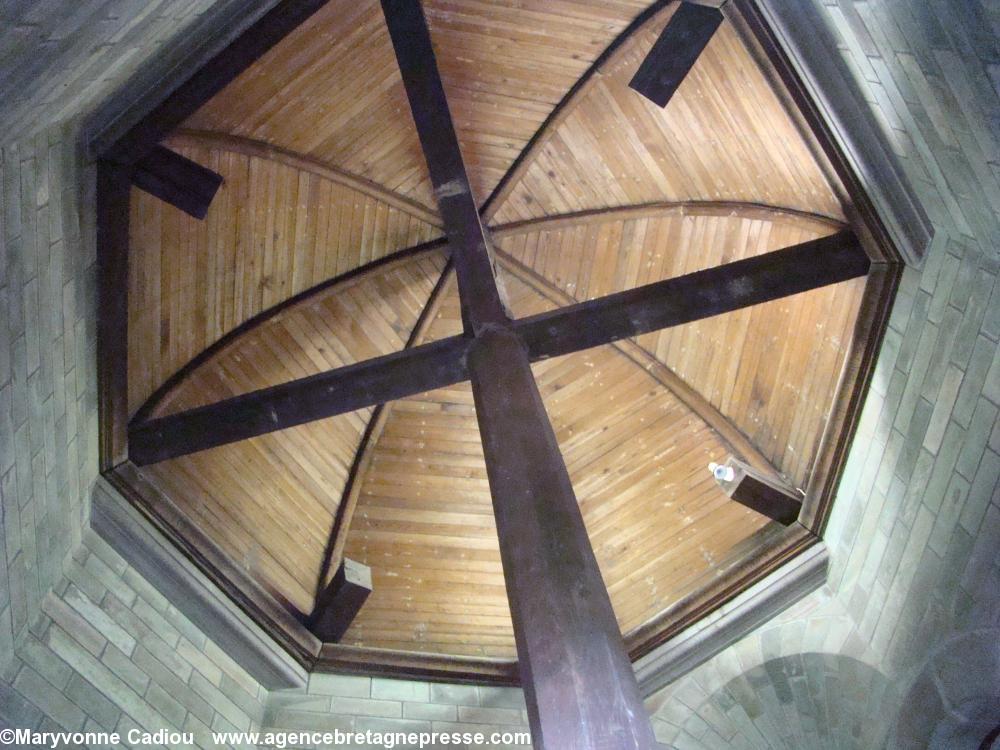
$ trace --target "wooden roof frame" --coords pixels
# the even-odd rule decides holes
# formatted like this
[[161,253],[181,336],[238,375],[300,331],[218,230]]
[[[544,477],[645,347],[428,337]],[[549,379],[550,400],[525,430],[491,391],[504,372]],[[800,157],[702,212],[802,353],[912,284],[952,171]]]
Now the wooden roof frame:
[[[511,664],[501,660],[453,657],[444,658],[318,643],[272,596],[224,557],[207,537],[174,510],[127,457],[126,336],[127,301],[121,291],[127,288],[128,216],[129,166],[144,157],[167,133],[323,4],[322,0],[283,0],[184,82],[129,131],[99,155],[97,166],[97,243],[100,293],[98,342],[99,360],[100,466],[102,473],[141,513],[306,669],[352,671],[512,684],[518,680]],[[853,167],[857,156],[847,155],[825,111],[815,103],[808,86],[769,25],[766,0],[731,0],[723,9],[785,103],[816,157],[846,187],[845,203],[854,207],[849,222],[871,263],[862,307],[842,379],[853,386],[839,391],[822,443],[800,522],[755,556],[733,579],[717,585],[696,600],[681,602],[626,639],[630,657],[635,661],[795,555],[819,543],[833,495],[860,412],[902,267],[894,233],[890,231]],[[594,65],[591,72],[654,11],[667,3],[661,1],[640,17]],[[503,180],[483,208],[487,217],[508,180]],[[578,83],[541,128],[549,126],[577,90]],[[521,158],[510,168],[513,175],[522,165]]]

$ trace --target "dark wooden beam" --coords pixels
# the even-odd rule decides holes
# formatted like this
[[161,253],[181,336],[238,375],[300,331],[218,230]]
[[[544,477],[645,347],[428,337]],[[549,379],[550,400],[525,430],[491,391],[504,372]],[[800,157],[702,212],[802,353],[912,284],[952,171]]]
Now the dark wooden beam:
[[97,335],[99,352],[99,417],[101,421],[100,462],[102,471],[109,469],[125,460],[127,453],[128,394],[127,363],[129,212],[130,181],[127,169],[106,161],[98,161],[96,167],[96,243],[99,286]]
[[162,146],[157,145],[132,168],[131,179],[134,185],[198,219],[204,218],[215,195],[223,181],[222,176],[203,166]]
[[409,101],[414,123],[422,146],[455,265],[460,290],[462,313],[466,331],[479,331],[483,326],[503,324],[509,319],[495,283],[495,270],[488,236],[483,226],[468,178],[437,66],[432,43],[420,3],[416,0],[382,0],[383,11]]
[[638,687],[562,456],[530,368],[528,353],[516,332],[495,328],[479,335],[469,354],[469,370],[497,525],[502,561],[519,660],[519,667],[535,746],[552,750],[598,750],[602,748],[654,748],[654,740]]
[[677,9],[631,80],[629,86],[661,107],[665,107],[689,72],[723,20],[723,16],[719,9],[683,1]]
[[798,519],[801,509],[804,496],[788,484],[757,470],[737,458],[729,458],[721,468],[731,470],[731,478],[717,477],[717,481],[730,498],[753,510],[786,526],[790,525]]
[[142,159],[170,132],[325,4],[328,0],[282,0],[208,62],[196,71],[171,94],[100,156],[113,161],[131,165]]
[[[864,275],[870,262],[853,235],[842,233],[763,255],[652,284],[513,322],[510,327],[525,340],[531,362],[562,355],[734,310]],[[472,340],[458,336],[236,397],[177,414],[133,423],[129,428],[129,458],[140,466],[450,385],[468,379],[464,357]]]
[[335,643],[339,642],[361,609],[372,590],[371,567],[344,557],[331,581],[317,600],[314,609],[308,621],[308,626],[321,641]]
[[348,412],[467,380],[465,357],[471,340],[457,336],[256,391],[190,410],[129,425],[129,459],[141,466]]
[[870,267],[869,259],[855,237],[847,231],[773,252],[636,288],[516,321],[515,328],[526,341],[533,361],[569,353],[728,312],[865,275]]

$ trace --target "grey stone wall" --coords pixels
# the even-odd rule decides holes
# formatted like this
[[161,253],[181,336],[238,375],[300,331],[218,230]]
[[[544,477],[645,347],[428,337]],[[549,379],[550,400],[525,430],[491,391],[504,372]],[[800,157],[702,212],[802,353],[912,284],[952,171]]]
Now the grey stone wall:
[[100,110],[100,126],[120,115],[154,88],[182,74],[190,57],[201,57],[224,45],[231,35],[266,11],[276,0],[33,0],[8,0],[0,4],[0,89],[5,93],[0,112],[0,144],[22,141],[55,124],[74,121]]
[[85,516],[85,499],[97,467],[95,315],[96,294],[93,243],[82,239],[93,232],[81,224],[81,204],[91,190],[88,172],[79,165],[73,132],[57,128],[40,134],[29,141],[3,147],[0,164],[3,209],[0,239],[0,528],[0,666],[12,652],[11,644],[27,627],[45,595],[60,578],[63,558],[79,542]]
[[[492,735],[528,731],[522,690],[517,689],[468,685],[457,685],[352,676],[315,674],[311,676],[307,690],[272,691],[265,717],[265,729],[277,731],[332,731],[337,728],[343,731],[479,733],[489,739]],[[512,748],[516,745],[499,742],[488,746],[496,748]]]
[[198,747],[216,748],[210,732],[260,729],[267,694],[256,682],[89,530],[80,546],[64,561],[62,577],[42,599],[41,608],[18,639],[0,681],[0,725],[56,732],[117,732],[125,738],[130,730],[191,732]]

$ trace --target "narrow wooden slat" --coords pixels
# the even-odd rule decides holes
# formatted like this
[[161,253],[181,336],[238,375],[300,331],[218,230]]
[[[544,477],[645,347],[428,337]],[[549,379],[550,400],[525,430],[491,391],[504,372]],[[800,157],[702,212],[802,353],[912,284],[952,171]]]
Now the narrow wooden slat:
[[103,293],[99,295],[98,322],[98,335],[100,379],[99,407],[102,423],[106,426],[101,430],[100,461],[102,470],[107,470],[124,461],[127,452],[128,392],[128,311],[129,197],[130,187],[127,170],[109,162],[99,161],[97,165],[97,200],[96,219],[98,272]]
[[131,174],[131,181],[138,187],[198,219],[204,219],[215,195],[224,180],[221,175],[167,148],[157,145],[144,157],[136,163]]
[[689,2],[682,2],[629,83],[630,87],[661,107],[665,107],[699,57],[723,19],[723,15],[718,9]]

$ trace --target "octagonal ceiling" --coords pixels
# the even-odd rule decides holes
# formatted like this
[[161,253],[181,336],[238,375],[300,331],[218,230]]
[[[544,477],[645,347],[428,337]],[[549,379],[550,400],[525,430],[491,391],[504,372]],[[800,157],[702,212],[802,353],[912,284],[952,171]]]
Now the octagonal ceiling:
[[[380,7],[375,0],[332,0],[171,133],[166,145],[225,178],[207,216],[200,221],[135,188],[131,194],[128,287],[127,401],[129,417],[162,416],[462,332],[458,300],[427,171]],[[428,2],[425,10],[474,192],[485,207],[512,313],[519,317],[782,248],[842,230],[853,211],[846,191],[732,21],[725,21],[664,110],[627,86],[678,3],[647,10],[645,2]],[[537,364],[533,367],[623,633],[634,650],[752,581],[754,576],[814,539],[820,513],[789,530],[728,499],[704,467],[734,455],[822,500],[839,437],[850,425],[843,412],[865,377],[856,357],[876,335],[864,310],[879,306],[878,289],[862,278]],[[388,653],[512,660],[514,644],[483,458],[470,388],[466,383],[162,462],[141,469],[143,504],[198,531],[186,547],[225,561],[264,595],[303,621],[342,555],[372,566],[373,592],[341,642]]]

